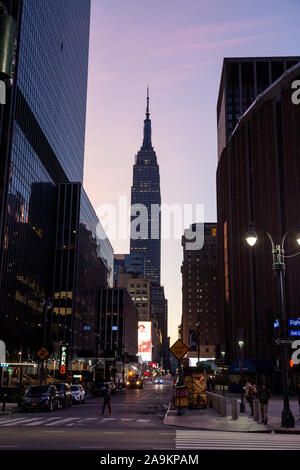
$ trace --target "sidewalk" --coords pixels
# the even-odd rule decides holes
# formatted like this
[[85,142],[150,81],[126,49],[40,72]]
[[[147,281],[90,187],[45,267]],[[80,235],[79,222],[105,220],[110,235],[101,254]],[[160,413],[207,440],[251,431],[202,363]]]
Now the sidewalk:
[[6,403],[5,407],[5,411],[3,413],[2,408],[2,403],[0,403],[0,416],[2,416],[14,413],[18,411],[19,411],[17,403]]
[[268,425],[264,425],[257,422],[251,417],[249,417],[250,411],[249,405],[246,402],[246,412],[239,415],[237,420],[233,420],[231,416],[231,399],[240,397],[236,394],[228,394],[224,395],[226,399],[227,417],[220,417],[212,408],[190,410],[186,409],[182,410],[183,416],[177,416],[177,409],[171,408],[164,418],[164,424],[182,427],[205,430],[217,431],[269,433],[273,431],[277,433],[293,433],[300,434],[299,406],[296,398],[290,398],[290,408],[294,416],[295,424],[295,428],[281,428],[281,414],[283,406],[283,399],[279,396],[272,398],[269,403],[269,414]]

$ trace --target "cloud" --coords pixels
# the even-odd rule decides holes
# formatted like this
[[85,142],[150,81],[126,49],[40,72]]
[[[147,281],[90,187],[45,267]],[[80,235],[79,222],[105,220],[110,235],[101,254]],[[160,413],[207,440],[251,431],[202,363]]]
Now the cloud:
[[235,38],[214,40],[204,40],[199,39],[199,42],[195,40],[193,42],[178,44],[162,49],[158,49],[153,51],[149,53],[148,58],[161,57],[165,57],[181,53],[184,53],[198,51],[206,51],[217,48],[223,48],[227,46],[237,45],[242,43],[261,40],[269,39],[273,37],[277,37],[275,33],[259,33],[246,36],[240,36]]

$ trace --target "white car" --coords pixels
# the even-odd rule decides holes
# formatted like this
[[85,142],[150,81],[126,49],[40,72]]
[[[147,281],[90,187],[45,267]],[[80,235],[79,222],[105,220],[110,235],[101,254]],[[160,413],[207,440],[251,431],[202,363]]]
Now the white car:
[[72,396],[73,403],[79,403],[77,404],[85,403],[85,392],[81,384],[73,384],[71,385],[70,385]]

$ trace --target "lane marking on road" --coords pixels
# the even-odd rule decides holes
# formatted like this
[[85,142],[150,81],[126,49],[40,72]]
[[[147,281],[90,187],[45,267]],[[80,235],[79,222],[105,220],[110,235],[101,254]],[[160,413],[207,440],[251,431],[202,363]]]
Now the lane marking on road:
[[71,417],[73,418],[60,418],[57,420],[51,423],[48,423],[44,425],[47,426],[55,426],[56,424],[60,424],[64,423],[69,422],[75,419],[79,419],[77,418]]
[[41,424],[42,424],[46,421],[42,418],[36,418],[34,419],[30,419],[25,422],[26,423],[21,423],[25,425],[23,426],[33,426]]
[[[28,426],[36,426],[40,424],[45,424],[50,422],[51,421],[57,421],[57,417],[53,417],[51,418],[39,418],[39,421],[37,421],[27,424],[26,423],[23,425]],[[30,421],[32,420],[27,420]]]
[[[0,426],[2,426],[2,425],[16,420],[16,417],[14,420],[10,419],[0,420]],[[26,418],[23,418],[23,420],[26,420]],[[20,421],[20,418],[19,419]]]
[[244,433],[234,433],[234,437],[231,432],[220,432],[212,434],[202,431],[189,431],[176,431],[176,437],[175,441],[177,449],[218,449],[222,450],[226,449],[263,450],[294,450],[299,449],[299,440],[298,436],[284,435],[276,435],[266,434],[262,437],[248,433],[246,437]]
[[78,420],[82,420],[82,421],[86,418],[81,418],[77,417],[79,418],[73,418],[73,422],[69,424],[65,425],[69,427],[76,425],[77,423],[78,425]]
[[[1,427],[14,426],[19,424],[23,424],[24,422],[28,422],[28,418],[24,418],[20,419],[14,419],[9,422],[5,424],[0,424]],[[33,420],[38,420],[41,418],[33,418]]]
[[99,422],[104,422],[116,420],[116,418],[104,418]]
[[43,431],[43,433],[66,433],[66,431],[64,430],[51,430],[47,431]]
[[20,446],[14,445],[0,445],[0,448],[16,448]]
[[132,421],[135,419],[131,418],[120,418],[121,421]]
[[137,419],[137,422],[141,422],[145,423],[148,422],[146,423],[150,422],[150,419]]
[[125,434],[124,430],[123,432],[119,431],[118,431],[103,431],[102,434]]
[[93,449],[100,450],[107,449],[103,447],[87,446],[82,446],[84,447],[80,447],[80,449]]

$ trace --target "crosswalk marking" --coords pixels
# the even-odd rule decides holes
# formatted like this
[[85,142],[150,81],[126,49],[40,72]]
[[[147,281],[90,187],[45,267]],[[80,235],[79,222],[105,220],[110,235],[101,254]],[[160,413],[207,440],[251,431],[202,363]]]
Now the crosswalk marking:
[[73,422],[66,425],[69,427],[74,426],[75,423],[75,426],[78,422],[78,420],[84,421],[81,419],[83,418],[72,418],[74,419],[72,420],[77,422]]
[[262,433],[264,434],[252,433],[224,432],[199,431],[176,431],[176,449],[217,449],[222,450],[226,449],[259,450],[277,450],[300,450],[300,441],[299,436],[290,434],[290,435]]
[[45,426],[55,426],[57,424],[64,424],[70,422],[70,421],[79,419],[81,418],[75,418],[71,417],[73,418],[60,418],[55,421],[54,422],[45,424]]
[[[2,425],[2,427],[11,426],[11,421],[13,425],[15,424],[19,425],[17,424],[22,424],[22,422],[26,421],[27,423],[28,419],[29,418],[25,419],[27,418],[21,418],[17,419],[14,419],[9,422],[6,422],[8,423]],[[40,419],[38,418],[33,418],[36,419]]]
[[153,421],[150,419],[126,418],[128,417],[120,418],[122,417],[116,418],[109,417],[100,419],[95,417],[65,417],[46,417],[38,416],[40,417],[30,418],[26,417],[20,418],[0,419],[0,427],[13,427],[24,426],[31,427],[38,426],[53,427],[66,426],[70,427],[75,426],[101,425],[101,424],[118,422],[124,424],[128,423],[132,424],[136,423],[143,424],[148,424]]

